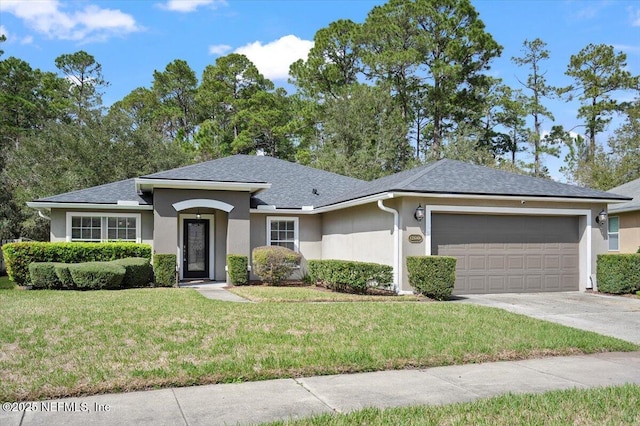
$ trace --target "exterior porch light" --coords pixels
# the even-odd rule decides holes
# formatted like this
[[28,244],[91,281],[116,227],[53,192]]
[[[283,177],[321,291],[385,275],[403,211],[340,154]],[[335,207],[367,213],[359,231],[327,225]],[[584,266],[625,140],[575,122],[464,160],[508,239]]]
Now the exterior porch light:
[[595,220],[597,224],[601,226],[605,224],[607,220],[608,216],[606,211],[603,208],[602,211],[596,216]]
[[425,215],[425,209],[419,204],[414,213],[414,218],[419,222],[420,222],[424,219]]
[[201,215],[199,211],[199,209],[196,214],[196,219],[199,220],[201,219]]

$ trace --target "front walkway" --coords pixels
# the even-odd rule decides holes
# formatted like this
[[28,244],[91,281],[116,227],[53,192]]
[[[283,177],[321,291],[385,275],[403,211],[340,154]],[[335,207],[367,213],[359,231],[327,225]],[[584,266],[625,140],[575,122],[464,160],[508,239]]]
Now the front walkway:
[[586,388],[631,383],[640,384],[640,352],[601,354],[441,367],[419,370],[404,370],[227,384],[188,387],[64,399],[19,405],[27,410],[11,412],[13,407],[4,405],[0,415],[0,426],[25,425],[206,425],[253,424],[270,421],[302,418],[321,413],[343,413],[367,407],[389,407],[422,404],[436,405],[463,402],[510,392],[517,393],[537,393],[555,389]]
[[193,282],[180,282],[180,288],[192,288],[196,290],[205,297],[209,299],[231,302],[238,302],[245,303],[250,301],[231,292],[226,289],[227,284],[223,282],[210,282],[212,281],[197,282],[191,281]]

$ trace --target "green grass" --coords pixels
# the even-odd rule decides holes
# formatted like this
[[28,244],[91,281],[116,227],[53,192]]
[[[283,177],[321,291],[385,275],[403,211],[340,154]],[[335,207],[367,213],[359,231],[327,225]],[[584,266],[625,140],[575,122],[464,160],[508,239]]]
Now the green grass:
[[10,290],[15,288],[15,284],[10,280],[8,276],[0,276],[0,290]]
[[252,286],[239,286],[228,289],[234,293],[249,300],[260,302],[349,302],[368,301],[397,302],[418,301],[424,298],[412,295],[399,296],[367,295],[351,294],[334,292],[313,286],[297,287]]
[[582,390],[577,389],[552,391],[541,394],[526,394],[520,395],[508,394],[478,401],[440,406],[418,406],[386,409],[370,408],[346,414],[327,414],[297,421],[269,423],[273,426],[280,425],[300,426],[305,425],[340,426],[363,425],[373,426],[378,425],[506,425],[510,426],[551,425],[640,425],[640,385],[628,385]]
[[637,350],[638,346],[619,340],[485,307],[447,302],[412,303],[232,303],[206,299],[193,289],[136,289],[120,291],[0,291],[0,401],[25,400],[175,386],[418,367],[607,351]]

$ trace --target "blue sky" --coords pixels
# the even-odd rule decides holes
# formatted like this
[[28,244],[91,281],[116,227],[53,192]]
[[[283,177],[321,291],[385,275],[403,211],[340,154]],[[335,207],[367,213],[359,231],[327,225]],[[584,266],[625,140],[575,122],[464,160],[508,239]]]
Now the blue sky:
[[[161,70],[174,59],[185,59],[200,77],[205,66],[213,63],[218,56],[233,52],[244,53],[254,62],[265,76],[291,91],[286,75],[289,63],[307,54],[316,31],[341,18],[362,22],[373,7],[384,2],[365,0],[262,0],[131,0],[111,1],[89,0],[73,1],[51,0],[1,0],[0,5],[0,30],[9,39],[0,47],[6,52],[4,57],[15,56],[29,62],[34,68],[55,71],[54,59],[61,54],[84,50],[93,55],[102,64],[105,77],[111,84],[103,98],[106,105],[116,102],[138,86],[150,87],[154,70]],[[564,74],[570,57],[589,43],[608,43],[627,54],[628,68],[633,74],[640,74],[640,2],[607,0],[472,0],[488,30],[504,48],[502,57],[494,61],[490,73],[517,88],[516,76],[525,79],[528,72],[511,64],[511,57],[520,55],[523,40],[538,37],[547,42],[551,58],[546,64],[548,83],[564,87],[572,82]],[[576,117],[577,102],[551,101],[547,104],[555,115],[556,123],[571,129],[579,123]],[[561,160],[548,161],[553,177],[561,179],[556,169],[561,165]],[[548,120],[543,127],[550,128],[552,123]]]

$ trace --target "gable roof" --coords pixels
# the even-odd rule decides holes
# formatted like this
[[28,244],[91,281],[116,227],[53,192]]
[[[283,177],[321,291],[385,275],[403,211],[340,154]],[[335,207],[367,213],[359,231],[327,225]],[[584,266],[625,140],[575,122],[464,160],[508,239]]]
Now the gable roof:
[[324,206],[369,196],[390,192],[413,192],[417,193],[473,195],[527,197],[562,198],[616,200],[626,200],[626,197],[610,193],[557,182],[541,178],[537,178],[447,159],[443,159],[429,164],[361,184],[346,196],[339,196],[329,202]]
[[[175,182],[188,183],[211,182],[224,184],[237,183],[264,189],[253,192],[251,199],[251,207],[274,206],[280,209],[300,209],[307,206],[326,207],[367,197],[392,192],[405,192],[431,194],[455,194],[462,195],[593,199],[607,201],[625,201],[630,199],[624,196],[488,168],[447,159],[368,182],[266,156],[236,155],[142,176],[144,182]],[[138,193],[136,179],[128,179],[95,187],[39,199],[29,205],[37,207],[58,203],[117,205],[130,203],[148,207],[152,205],[152,195],[148,193]]]
[[609,213],[616,213],[627,212],[636,210],[640,210],[640,178],[608,190],[610,192],[630,197],[632,199],[626,202],[609,206]]

